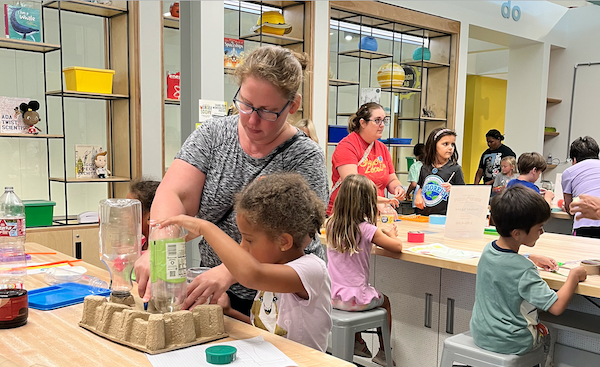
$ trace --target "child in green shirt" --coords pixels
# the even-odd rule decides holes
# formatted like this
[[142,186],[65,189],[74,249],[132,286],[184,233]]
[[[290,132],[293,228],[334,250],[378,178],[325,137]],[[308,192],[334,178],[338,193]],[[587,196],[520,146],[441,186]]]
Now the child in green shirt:
[[566,308],[578,283],[586,279],[586,272],[581,266],[571,270],[564,284],[558,292],[553,291],[540,276],[536,265],[547,270],[556,270],[558,266],[554,260],[540,255],[519,256],[518,251],[521,246],[533,247],[543,232],[542,226],[550,217],[550,208],[542,196],[530,189],[520,186],[516,186],[507,189],[492,199],[491,214],[495,222],[500,238],[486,245],[478,264],[477,273],[475,300],[470,327],[475,344],[484,349],[503,354],[525,354],[538,347],[543,343],[547,330],[539,321],[537,308],[559,316]]

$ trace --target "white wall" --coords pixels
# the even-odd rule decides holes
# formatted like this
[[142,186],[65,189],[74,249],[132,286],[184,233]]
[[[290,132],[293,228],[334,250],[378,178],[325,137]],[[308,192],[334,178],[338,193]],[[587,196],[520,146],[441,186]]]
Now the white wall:
[[162,1],[144,1],[139,3],[140,19],[140,57],[141,61],[140,66],[141,112],[142,130],[141,128],[142,170],[143,175],[156,180],[162,180],[162,149],[156,149],[162,146],[162,107],[163,102],[162,89],[162,82],[163,74],[161,62],[162,49],[159,41],[163,37],[161,28],[162,6]]
[[319,42],[322,40],[329,40],[329,1],[318,1],[313,4],[314,8],[314,47],[312,51],[314,65],[313,66],[313,82],[312,105],[312,118],[315,125],[320,146],[326,153],[327,142],[326,137],[328,121],[328,67],[329,42]]

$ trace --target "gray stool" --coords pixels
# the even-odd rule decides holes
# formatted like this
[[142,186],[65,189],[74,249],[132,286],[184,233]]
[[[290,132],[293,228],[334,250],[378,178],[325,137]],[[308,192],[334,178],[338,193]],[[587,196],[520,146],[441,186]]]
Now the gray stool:
[[388,367],[392,367],[393,365],[390,341],[390,332],[387,319],[387,312],[382,306],[371,310],[358,312],[349,312],[333,309],[331,313],[332,327],[332,346],[331,351],[333,356],[351,362],[353,361],[355,333],[365,331],[374,328],[381,327],[383,336],[385,354]]
[[444,345],[440,367],[452,367],[454,362],[463,363],[475,367],[532,367],[538,364],[544,367],[545,357],[542,346],[525,355],[510,355],[497,353],[485,350],[477,346],[474,342],[470,331],[447,338],[444,342]]

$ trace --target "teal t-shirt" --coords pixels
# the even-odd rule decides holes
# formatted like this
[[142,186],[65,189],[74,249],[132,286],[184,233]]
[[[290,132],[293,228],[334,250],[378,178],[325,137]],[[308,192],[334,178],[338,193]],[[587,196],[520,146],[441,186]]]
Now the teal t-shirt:
[[418,182],[419,180],[420,171],[422,166],[422,162],[420,161],[415,161],[411,166],[409,170],[407,181],[410,182]]
[[523,256],[513,251],[499,248],[494,241],[487,244],[480,258],[477,269],[475,302],[470,323],[470,328],[475,344],[484,349],[503,354],[524,354],[539,346],[542,341],[535,327],[539,322],[537,308],[546,311],[558,300],[557,295],[540,276],[536,266],[529,260]]

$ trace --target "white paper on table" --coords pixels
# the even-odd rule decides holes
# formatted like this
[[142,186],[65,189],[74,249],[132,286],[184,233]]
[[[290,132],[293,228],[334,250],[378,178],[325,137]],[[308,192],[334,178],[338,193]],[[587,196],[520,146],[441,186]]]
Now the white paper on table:
[[439,243],[431,243],[433,244],[415,246],[407,249],[407,251],[419,254],[425,255],[429,255],[440,258],[450,260],[457,261],[480,257],[481,253],[476,252],[453,249]]
[[491,189],[491,185],[454,185],[450,191],[444,236],[450,238],[479,238],[483,237],[485,227],[487,226],[486,218]]
[[268,367],[298,366],[295,362],[288,357],[271,343],[264,341],[262,335],[254,338],[229,342],[200,345],[154,355],[147,354],[148,359],[154,367],[179,367],[192,364],[195,366],[206,367],[213,367],[216,366],[207,362],[205,350],[209,347],[217,345],[228,345],[237,348],[236,359],[227,366]]

